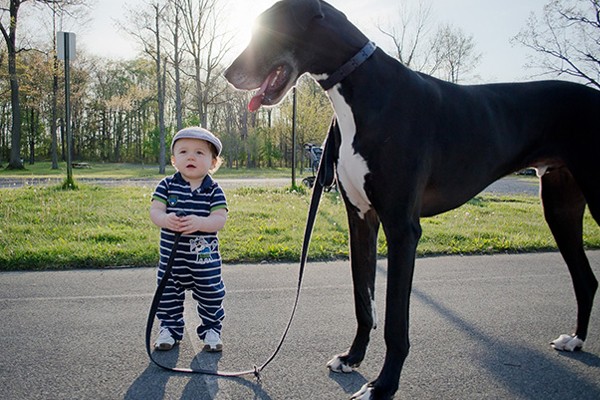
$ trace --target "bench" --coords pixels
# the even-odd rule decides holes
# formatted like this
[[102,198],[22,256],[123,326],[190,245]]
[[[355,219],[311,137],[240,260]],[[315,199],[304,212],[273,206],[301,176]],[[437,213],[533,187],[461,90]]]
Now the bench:
[[71,165],[74,168],[82,169],[85,168],[91,168],[91,167],[88,163],[82,162],[72,162]]

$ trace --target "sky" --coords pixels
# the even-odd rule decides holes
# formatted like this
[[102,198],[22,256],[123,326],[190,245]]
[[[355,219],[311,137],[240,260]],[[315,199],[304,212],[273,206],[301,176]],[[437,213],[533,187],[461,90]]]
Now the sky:
[[[447,23],[459,28],[467,35],[472,35],[476,45],[476,51],[482,54],[477,70],[478,83],[528,80],[536,72],[524,67],[529,51],[521,45],[509,43],[511,39],[524,27],[531,12],[541,15],[542,8],[550,0],[426,0],[432,4],[432,24]],[[133,39],[117,28],[117,21],[125,22],[126,10],[143,6],[149,0],[97,0],[90,13],[90,20],[80,32],[73,28],[77,36],[77,47],[83,46],[89,53],[107,57],[121,59],[133,58],[139,51]],[[420,0],[328,0],[331,4],[345,13],[349,19],[386,52],[392,49],[392,42],[378,31],[377,23],[387,27],[389,22],[399,22],[400,3],[406,2],[416,6]],[[227,2],[232,24],[240,31],[236,35],[236,54],[243,49],[249,38],[252,22],[256,16],[273,4],[275,0],[222,0]]]

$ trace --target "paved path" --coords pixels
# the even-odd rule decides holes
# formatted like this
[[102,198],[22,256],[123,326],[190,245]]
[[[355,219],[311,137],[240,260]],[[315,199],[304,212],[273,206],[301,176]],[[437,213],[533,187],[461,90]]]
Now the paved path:
[[[251,378],[230,379],[169,373],[149,364],[144,348],[145,319],[155,286],[154,269],[125,269],[0,273],[0,398],[5,399],[193,399],[318,400],[345,399],[378,373],[383,358],[382,328],[375,330],[366,359],[356,373],[340,375],[328,372],[325,365],[331,356],[348,348],[354,329],[350,273],[346,262],[309,263],[296,320],[279,356],[263,372],[261,386]],[[585,351],[573,354],[557,353],[548,346],[549,341],[573,328],[575,303],[568,274],[557,252],[540,254],[418,258],[411,307],[411,353],[406,363],[398,399],[600,399],[600,304],[597,299]],[[228,289],[224,335],[225,351],[220,355],[200,353],[201,345],[193,336],[195,316],[191,302],[186,308],[187,337],[175,351],[160,356],[167,362],[228,370],[247,369],[266,360],[277,343],[291,310],[297,276],[297,266],[292,264],[225,265],[224,276]],[[379,311],[382,316],[386,265],[380,262],[377,289]],[[600,251],[589,252],[596,274],[600,278]]]
[[[537,195],[539,190],[538,180],[515,175],[510,175],[500,180],[495,182],[483,191],[486,192],[500,194],[520,194]],[[221,179],[217,178],[223,189],[233,189],[241,187],[289,187],[291,182],[290,178],[225,178]],[[136,179],[116,179],[94,178],[76,178],[78,182],[89,184],[105,186],[147,186],[153,189],[159,180],[142,178]],[[0,177],[0,188],[16,188],[31,185],[56,185],[62,182],[63,178],[4,178]],[[296,181],[300,182],[300,178]]]
[[[224,188],[228,189],[240,187],[254,187],[258,186],[267,187],[283,187],[290,184],[291,180],[288,178],[227,178],[218,180]],[[112,187],[117,186],[147,186],[153,188],[158,184],[159,180],[157,179],[138,178],[134,179],[118,179],[96,178],[76,178],[76,181],[87,184]],[[17,188],[25,186],[42,185],[57,185],[61,183],[64,178],[0,178],[0,188]]]

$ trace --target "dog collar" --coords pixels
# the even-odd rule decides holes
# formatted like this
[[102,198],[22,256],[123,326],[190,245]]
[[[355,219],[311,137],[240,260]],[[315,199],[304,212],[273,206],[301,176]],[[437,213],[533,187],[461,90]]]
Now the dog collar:
[[325,80],[319,82],[322,88],[327,91],[328,90],[348,76],[365,61],[373,54],[377,47],[373,41],[369,41],[360,51]]

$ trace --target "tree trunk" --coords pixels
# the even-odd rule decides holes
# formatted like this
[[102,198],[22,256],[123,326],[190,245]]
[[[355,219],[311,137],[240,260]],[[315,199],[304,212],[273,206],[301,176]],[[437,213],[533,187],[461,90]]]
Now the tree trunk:
[[175,25],[173,35],[173,65],[175,72],[175,96],[176,128],[177,132],[183,128],[183,120],[181,86],[181,52],[179,44],[179,37],[180,11],[179,7],[175,7]]
[[161,64],[162,64],[160,46],[160,18],[158,6],[156,8],[155,20],[156,50],[156,66],[157,88],[158,112],[160,141],[159,170],[159,174],[165,174],[166,170],[166,143],[165,120],[164,112],[165,104],[164,82]]
[[29,149],[29,164],[32,165],[35,163],[35,133],[36,123],[35,119],[36,117],[35,113],[35,109],[32,107],[30,111],[30,126]]
[[199,123],[200,126],[206,126],[206,121],[203,120],[204,111],[203,108],[203,92],[201,76],[201,71],[202,67],[201,62],[199,54],[194,60],[195,68],[195,78],[196,100],[198,113]]
[[16,63],[17,48],[16,47],[16,35],[18,11],[21,3],[21,1],[14,0],[10,2],[10,25],[7,33],[4,25],[0,24],[1,30],[7,45],[8,55],[8,69],[10,84],[12,116],[11,139],[11,149],[8,167],[10,169],[24,169],[20,154],[21,148],[21,112],[19,98],[19,87]]
[[50,132],[51,136],[51,148],[52,170],[56,170],[59,168],[58,163],[57,119],[57,102],[59,86],[58,85],[58,62],[56,40],[56,11],[54,6],[53,9],[53,30],[54,34],[53,45],[54,49],[53,66],[53,86],[51,112]]

